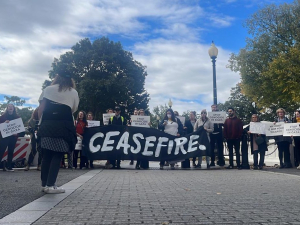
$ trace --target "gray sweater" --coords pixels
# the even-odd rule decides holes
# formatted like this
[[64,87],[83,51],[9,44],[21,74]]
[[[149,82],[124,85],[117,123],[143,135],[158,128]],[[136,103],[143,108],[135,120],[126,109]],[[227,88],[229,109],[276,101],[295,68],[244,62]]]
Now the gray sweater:
[[201,118],[197,120],[194,126],[194,131],[198,130],[199,127],[203,126],[204,123],[204,128],[206,128],[207,133],[209,141],[210,141],[210,138],[209,133],[212,133],[214,131],[214,127],[213,123],[208,119],[210,118],[206,118],[205,122],[204,120],[203,122],[202,118]]

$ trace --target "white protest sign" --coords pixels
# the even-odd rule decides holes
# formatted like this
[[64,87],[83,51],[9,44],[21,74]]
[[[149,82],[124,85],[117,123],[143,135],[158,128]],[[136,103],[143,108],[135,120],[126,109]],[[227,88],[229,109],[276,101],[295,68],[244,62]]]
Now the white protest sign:
[[300,123],[285,123],[284,126],[283,136],[300,136]]
[[222,111],[216,111],[212,112],[208,112],[208,117],[212,123],[218,123],[223,124],[225,122],[226,118],[226,112]]
[[183,125],[184,127],[185,121],[185,117],[183,116],[177,116],[177,117],[181,122]]
[[249,131],[254,134],[265,134],[265,123],[257,122],[250,122],[250,126]]
[[105,113],[107,114],[103,114],[103,123],[104,125],[108,125],[109,123],[109,119],[115,115],[114,113]]
[[0,124],[0,128],[1,134],[3,138],[17,134],[25,131],[24,125],[22,120],[21,118],[17,118],[19,119],[12,120],[8,123],[4,123],[6,122]]
[[150,126],[149,127],[150,120],[150,116],[145,116],[135,115],[131,115],[131,126],[140,127],[145,127],[149,128]]
[[88,125],[88,127],[95,127],[100,126],[100,121],[88,120],[87,119]]
[[266,136],[278,136],[283,135],[284,125],[284,123],[283,122],[279,122],[275,124],[271,122],[267,123],[265,123],[265,126]]

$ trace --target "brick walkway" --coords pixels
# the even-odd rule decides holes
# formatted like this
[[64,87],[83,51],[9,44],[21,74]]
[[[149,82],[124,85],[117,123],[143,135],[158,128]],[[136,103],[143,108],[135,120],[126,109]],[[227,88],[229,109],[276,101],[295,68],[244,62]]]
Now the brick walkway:
[[75,191],[33,224],[39,225],[50,224],[150,224],[251,224],[300,224],[299,210],[300,206],[299,197],[299,185],[300,177],[281,174],[246,170],[242,171],[234,170],[199,171],[193,170],[186,171],[180,170],[166,170],[162,171],[156,170],[137,171],[133,170],[103,170]]

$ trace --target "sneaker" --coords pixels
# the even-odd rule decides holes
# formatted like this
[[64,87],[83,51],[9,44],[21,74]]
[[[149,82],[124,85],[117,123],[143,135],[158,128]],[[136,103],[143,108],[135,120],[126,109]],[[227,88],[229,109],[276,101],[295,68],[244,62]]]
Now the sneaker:
[[259,166],[259,170],[263,170],[263,166]]
[[37,171],[41,171],[41,165],[40,164],[37,168]]
[[233,166],[229,165],[229,166],[225,168],[227,169],[233,169]]
[[14,172],[14,169],[10,168],[6,168],[6,171],[9,172]]
[[240,166],[237,167],[238,170],[242,170],[242,167]]
[[45,192],[46,186],[42,186],[41,192]]
[[258,168],[259,167],[255,166],[254,165],[253,170],[258,170]]
[[29,171],[30,170],[30,166],[28,164],[24,169],[24,171]]
[[214,165],[216,164],[212,162],[209,166],[212,167],[216,166]]
[[63,188],[55,186],[51,186],[51,187],[46,186],[44,190],[45,193],[50,194],[54,194],[65,193],[65,190]]
[[296,168],[299,170],[300,170],[300,165]]

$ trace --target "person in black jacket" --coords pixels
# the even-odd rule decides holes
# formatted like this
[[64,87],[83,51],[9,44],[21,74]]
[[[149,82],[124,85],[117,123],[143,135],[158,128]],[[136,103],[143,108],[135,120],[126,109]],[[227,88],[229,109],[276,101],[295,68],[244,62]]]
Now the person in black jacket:
[[[109,123],[109,125],[118,125],[122,126],[123,125],[124,127],[127,123],[126,119],[122,116],[119,114],[121,114],[121,110],[119,106],[116,106],[115,109],[115,114],[114,116],[110,118]],[[111,158],[110,160],[109,158],[110,163],[112,166],[112,168],[118,167],[116,168],[119,169],[121,168],[120,165],[121,160],[119,159],[117,159],[117,166],[116,164],[116,160],[115,158]]]
[[[224,166],[225,164],[224,156],[223,151],[223,129],[222,131],[223,124],[220,124],[214,123],[214,132],[210,134],[211,155],[211,162],[210,166],[215,166],[215,155],[214,148],[215,150],[215,145],[217,145],[218,160],[217,163],[219,166]],[[214,112],[219,111],[217,107],[217,105],[213,104],[211,107],[212,112]]]
[[[267,145],[266,136],[262,134],[254,134],[249,131],[250,126],[249,128],[249,126],[245,128],[245,129],[250,136],[251,154],[253,154],[253,158],[254,162],[253,165],[253,169],[255,170],[259,169],[262,170],[264,165],[265,152],[268,150]],[[253,114],[251,118],[251,122],[259,122],[259,119],[257,114]],[[260,154],[260,159],[258,164],[258,162],[258,154]]]
[[[195,111],[191,111],[189,115],[189,120],[186,120],[184,126],[184,128],[183,128],[185,132],[185,134],[188,134],[193,133],[194,129],[194,126],[196,122],[196,113]],[[182,163],[182,167],[185,168],[190,168],[189,163],[190,165],[190,163],[189,159],[187,159]],[[193,157],[193,167],[196,167],[196,157]]]
[[[5,160],[2,164],[3,171],[7,171],[11,172],[15,171],[12,168],[12,163],[13,155],[16,143],[18,138],[18,134],[16,134],[0,139],[0,163],[7,148],[8,153],[7,160],[7,165]],[[17,115],[15,106],[12,104],[8,104],[6,110],[2,116],[0,116],[0,123],[8,123],[12,120],[14,120],[21,117]]]

